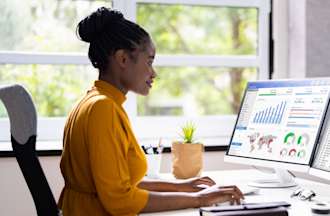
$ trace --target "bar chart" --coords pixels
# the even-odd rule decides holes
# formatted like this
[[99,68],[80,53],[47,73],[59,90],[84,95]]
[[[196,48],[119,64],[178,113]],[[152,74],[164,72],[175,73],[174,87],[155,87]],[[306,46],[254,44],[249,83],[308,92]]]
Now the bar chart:
[[287,105],[287,101],[283,101],[277,104],[278,105],[272,106],[266,107],[266,108],[257,112],[256,113],[253,118],[253,120],[252,122],[256,124],[281,124],[284,112]]

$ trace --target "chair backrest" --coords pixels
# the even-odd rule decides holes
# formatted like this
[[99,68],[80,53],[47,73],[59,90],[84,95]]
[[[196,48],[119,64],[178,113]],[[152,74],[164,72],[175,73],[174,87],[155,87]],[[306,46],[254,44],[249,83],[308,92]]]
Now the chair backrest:
[[34,201],[38,216],[44,215],[51,216],[59,214],[56,203],[40,164],[35,151],[37,128],[37,116],[35,107],[31,97],[24,87],[14,84],[16,85],[0,86],[0,98],[3,102],[6,108],[10,121],[10,127],[12,147],[19,165]]

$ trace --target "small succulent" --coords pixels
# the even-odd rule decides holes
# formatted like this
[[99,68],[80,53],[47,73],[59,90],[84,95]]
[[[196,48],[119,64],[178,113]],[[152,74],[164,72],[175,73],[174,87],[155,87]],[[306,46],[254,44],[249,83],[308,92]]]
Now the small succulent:
[[182,129],[182,133],[181,137],[183,138],[183,142],[186,143],[193,143],[194,133],[196,129],[195,125],[191,122],[187,122],[181,129]]

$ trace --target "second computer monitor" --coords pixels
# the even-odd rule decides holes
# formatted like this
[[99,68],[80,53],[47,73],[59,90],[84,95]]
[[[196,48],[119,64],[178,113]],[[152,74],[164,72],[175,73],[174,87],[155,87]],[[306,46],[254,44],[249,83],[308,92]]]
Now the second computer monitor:
[[277,167],[290,170],[307,171],[309,167],[319,133],[329,100],[330,79],[320,79],[288,80],[277,80],[248,82],[245,93],[237,119],[228,150],[225,157],[225,161],[264,166],[267,167]]
[[323,125],[318,142],[317,148],[313,159],[311,168],[309,172],[310,174],[330,181],[330,109],[328,106],[328,109]]

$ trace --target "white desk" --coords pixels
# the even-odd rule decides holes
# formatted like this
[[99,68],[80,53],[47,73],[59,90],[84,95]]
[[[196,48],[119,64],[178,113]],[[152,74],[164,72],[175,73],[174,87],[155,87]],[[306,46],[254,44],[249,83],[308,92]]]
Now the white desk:
[[[245,197],[246,202],[254,202],[277,201],[287,201],[292,205],[289,209],[289,216],[311,216],[313,215],[310,209],[311,202],[307,201],[300,201],[297,197],[291,198],[290,196],[297,187],[290,187],[292,188],[274,189],[260,189],[259,195],[250,195]],[[212,178],[218,183],[226,185],[246,185],[250,181],[257,178],[268,177],[270,176],[255,170],[236,170],[232,171],[215,171],[202,173],[204,177],[206,175]],[[302,179],[296,179],[296,181],[300,187],[311,189],[318,195],[314,198],[317,200],[323,200],[330,201],[330,185],[324,184]],[[187,209],[183,210],[169,211],[157,213],[149,213],[141,214],[139,215],[148,216],[152,215],[155,216],[169,216],[173,215],[178,216],[199,216],[199,212],[198,209]],[[173,179],[172,175],[168,174],[162,174],[161,178],[168,179]]]

